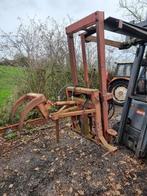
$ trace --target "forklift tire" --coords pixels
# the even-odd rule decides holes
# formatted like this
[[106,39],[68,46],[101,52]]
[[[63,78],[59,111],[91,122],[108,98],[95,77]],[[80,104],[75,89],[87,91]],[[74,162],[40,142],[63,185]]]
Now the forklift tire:
[[125,102],[125,99],[127,91],[128,85],[128,81],[126,80],[127,81],[123,80],[119,80],[114,82],[109,86],[109,92],[111,92],[113,96],[113,100],[116,105],[123,106]]

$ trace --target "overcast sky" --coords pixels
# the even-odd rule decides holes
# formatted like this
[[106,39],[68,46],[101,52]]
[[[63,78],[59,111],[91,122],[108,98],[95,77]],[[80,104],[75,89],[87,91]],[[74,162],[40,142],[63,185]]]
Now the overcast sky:
[[25,19],[29,17],[31,18],[36,16],[38,18],[44,20],[47,16],[51,16],[57,20],[61,21],[69,15],[71,17],[76,20],[81,18],[97,10],[100,10],[105,11],[105,16],[112,16],[122,18],[118,8],[118,4],[119,0],[61,0],[9,0],[0,0],[0,9],[1,7],[0,16],[0,28],[7,32],[10,31],[15,31],[16,27],[18,23],[18,17]]

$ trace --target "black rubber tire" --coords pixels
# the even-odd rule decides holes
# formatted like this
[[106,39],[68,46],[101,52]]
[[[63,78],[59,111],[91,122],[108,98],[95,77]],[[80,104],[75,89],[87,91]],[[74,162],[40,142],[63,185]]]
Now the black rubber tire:
[[123,106],[125,102],[125,100],[120,102],[118,101],[117,100],[115,97],[114,93],[116,88],[118,87],[122,87],[121,86],[126,88],[127,90],[128,86],[128,83],[130,83],[126,80],[127,81],[123,80],[118,80],[116,81],[109,85],[111,86],[108,87],[108,91],[112,93],[113,95],[113,100],[116,105]]

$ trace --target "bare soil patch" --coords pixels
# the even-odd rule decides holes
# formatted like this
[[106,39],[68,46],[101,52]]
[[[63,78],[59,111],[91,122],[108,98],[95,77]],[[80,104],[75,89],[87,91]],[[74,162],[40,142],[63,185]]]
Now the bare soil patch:
[[[26,134],[21,140],[13,142],[10,150],[10,146],[6,147],[7,153],[0,156],[0,195],[7,196],[16,196],[14,195],[23,196],[29,196],[66,195],[133,195],[147,195],[147,188],[146,184],[147,176],[147,164],[146,160],[141,160],[135,159],[134,153],[122,146],[114,155],[109,154],[106,156],[102,156],[107,152],[102,147],[95,144],[70,131],[68,127],[63,129],[60,134],[60,144],[56,143],[54,128],[50,129],[48,128],[32,134]],[[116,115],[119,115],[120,109],[117,109],[115,117],[111,120],[112,124],[115,120]],[[13,147],[15,142],[15,148]]]

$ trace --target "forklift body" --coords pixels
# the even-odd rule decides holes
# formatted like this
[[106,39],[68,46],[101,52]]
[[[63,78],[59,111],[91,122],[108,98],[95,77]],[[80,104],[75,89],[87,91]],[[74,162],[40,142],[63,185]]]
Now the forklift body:
[[132,72],[129,84],[128,89],[126,100],[123,110],[118,134],[118,143],[123,144],[128,147],[134,151],[137,157],[145,157],[147,154],[147,67],[146,60],[143,60],[144,55],[145,51],[145,43],[144,45],[140,45],[138,49],[137,50],[136,57],[132,68]]
[[147,123],[146,119],[147,113],[147,104],[143,102],[139,101],[133,100],[131,105],[130,108],[128,116],[128,121],[126,125],[126,131],[124,132],[123,139],[123,143],[128,147],[134,151],[135,151],[137,156],[140,157],[144,157],[147,153]]

